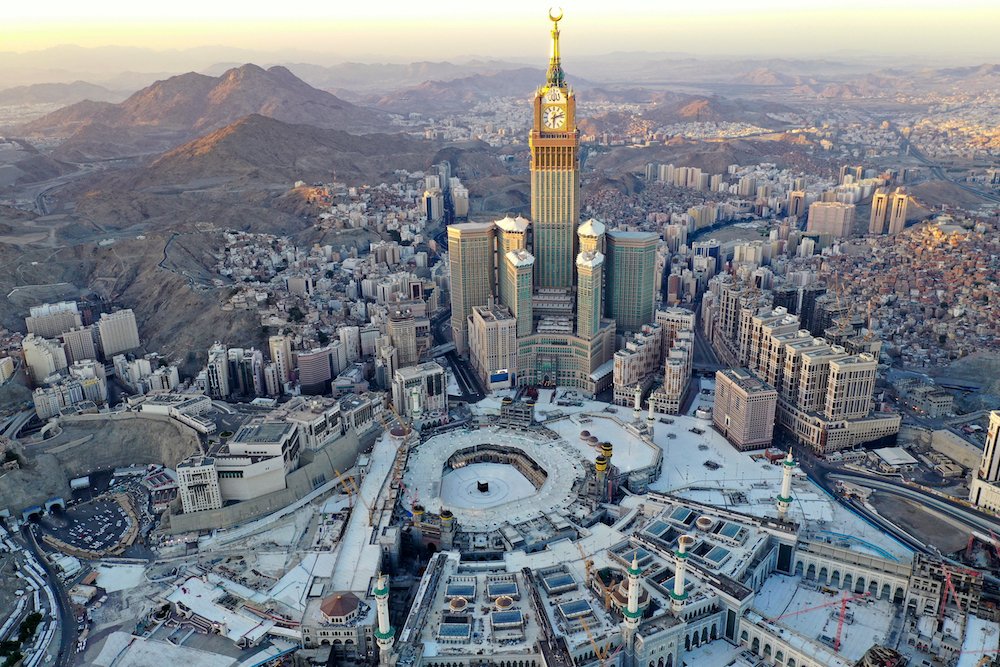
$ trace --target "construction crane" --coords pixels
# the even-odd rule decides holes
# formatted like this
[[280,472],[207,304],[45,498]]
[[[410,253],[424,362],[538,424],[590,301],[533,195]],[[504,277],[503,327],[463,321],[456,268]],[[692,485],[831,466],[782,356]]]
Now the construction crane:
[[771,620],[775,622],[805,613],[813,611],[838,605],[843,605],[845,601],[850,602],[869,597],[870,593],[866,592],[850,596],[845,591],[844,598],[831,601],[818,605],[790,612],[777,617]]
[[588,559],[581,545],[579,539],[573,543],[580,554],[581,559],[584,563],[586,574],[585,584],[589,586],[591,582],[591,576],[593,564],[593,560]]
[[602,665],[604,665],[609,657],[610,641],[607,642],[603,647],[599,646],[593,634],[584,618],[580,618],[580,622],[585,631],[589,641],[594,651],[596,657],[600,660]]
[[354,494],[353,489],[350,485],[346,476],[342,472],[337,469],[333,470],[339,479],[339,483],[343,491],[348,495],[349,507],[353,509],[353,496]]
[[353,476],[347,476],[347,480],[353,488],[353,492],[368,511],[369,513],[369,523],[371,524],[374,514],[374,508],[368,504],[368,503],[364,498],[356,481]]

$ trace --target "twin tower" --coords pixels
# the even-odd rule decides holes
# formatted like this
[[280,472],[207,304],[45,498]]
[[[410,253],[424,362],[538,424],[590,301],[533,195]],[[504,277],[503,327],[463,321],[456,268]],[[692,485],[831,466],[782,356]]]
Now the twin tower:
[[533,102],[533,125],[530,134],[530,219],[508,217],[494,222],[456,224],[448,228],[451,281],[452,330],[458,352],[469,356],[488,389],[503,388],[495,383],[550,385],[574,387],[592,395],[602,388],[602,367],[608,366],[615,349],[615,334],[636,330],[653,320],[656,300],[656,251],[659,239],[656,233],[607,231],[597,219],[580,224],[580,131],[576,124],[576,95],[566,83],[560,57],[558,17],[552,16],[550,60],[545,84],[537,89]]

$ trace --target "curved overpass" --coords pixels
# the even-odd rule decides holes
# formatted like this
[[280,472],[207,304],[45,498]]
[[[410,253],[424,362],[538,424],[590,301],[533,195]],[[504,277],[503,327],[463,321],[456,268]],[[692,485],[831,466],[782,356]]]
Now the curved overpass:
[[896,484],[867,476],[848,473],[830,472],[827,477],[869,487],[891,494],[918,501],[934,509],[967,526],[985,533],[996,531],[998,520],[974,511],[969,510],[931,494],[909,486]]

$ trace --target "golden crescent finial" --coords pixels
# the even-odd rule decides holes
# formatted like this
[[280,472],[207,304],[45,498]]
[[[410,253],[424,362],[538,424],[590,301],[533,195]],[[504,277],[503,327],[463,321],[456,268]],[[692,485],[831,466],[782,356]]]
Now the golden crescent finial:
[[549,16],[550,20],[557,23],[559,21],[563,18],[563,11],[560,6],[558,15],[553,15],[553,10],[551,7],[549,11]]

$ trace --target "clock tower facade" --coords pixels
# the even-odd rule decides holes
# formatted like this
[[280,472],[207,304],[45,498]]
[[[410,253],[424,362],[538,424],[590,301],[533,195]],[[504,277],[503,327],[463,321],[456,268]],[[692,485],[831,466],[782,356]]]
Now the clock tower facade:
[[574,260],[577,254],[575,229],[579,226],[580,194],[579,167],[579,131],[575,123],[575,93],[566,85],[559,54],[559,17],[552,16],[552,48],[546,84],[537,90],[533,102],[533,125],[529,139],[531,155],[531,217],[534,230],[535,282],[538,288],[572,289],[574,282]]

